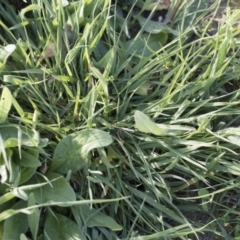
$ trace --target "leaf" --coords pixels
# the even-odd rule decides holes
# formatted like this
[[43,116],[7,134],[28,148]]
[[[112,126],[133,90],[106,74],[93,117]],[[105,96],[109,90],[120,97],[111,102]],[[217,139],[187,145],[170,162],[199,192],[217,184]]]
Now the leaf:
[[8,116],[8,114],[10,110],[12,103],[12,97],[11,93],[7,87],[3,87],[3,89],[0,101],[0,124],[5,122]]
[[199,196],[203,196],[203,198],[208,198],[211,196],[207,196],[205,195],[209,195],[209,191],[206,189],[200,189],[198,192],[198,193]]
[[73,14],[68,17],[67,24],[71,25],[72,26],[74,22],[78,21],[77,22],[78,25],[82,24],[85,18],[84,17],[84,13],[85,1],[82,1],[78,3],[78,9],[76,11],[75,10]]
[[8,202],[14,198],[16,196],[11,192],[7,192],[9,193],[6,193],[0,197],[0,205],[4,204],[4,203]]
[[87,17],[92,13],[92,9],[100,9],[100,7],[104,4],[104,0],[100,0],[96,1],[92,0],[85,0],[85,4],[86,4],[84,8],[84,16]]
[[40,140],[38,134],[35,132],[26,128],[21,128],[17,125],[3,125],[5,126],[0,126],[0,130],[2,138],[4,143],[4,147],[7,148],[18,147],[19,145],[24,146],[36,147],[39,143]]
[[[27,215],[28,221],[29,226],[33,237],[33,240],[35,240],[37,239],[37,235],[39,226],[40,210],[38,208],[34,208],[36,209],[33,209],[31,214]],[[36,205],[35,204],[35,200],[34,195],[35,194],[31,193],[28,200],[28,207]]]
[[41,235],[36,239],[39,240],[45,240],[43,233],[42,235]]
[[141,112],[137,110],[136,112],[135,110],[135,116],[134,114],[135,122],[135,128],[136,128],[140,131],[145,133],[149,133],[160,136],[166,134],[166,132],[165,132],[158,127],[157,124],[156,124],[150,120],[150,118]]
[[[20,166],[28,167],[32,167],[32,168],[41,166],[41,163],[36,156],[37,153],[37,157],[38,156],[38,149],[36,149],[32,150],[32,154],[30,148],[29,151],[21,150],[21,158],[20,158],[18,153],[15,152],[14,157],[14,163],[15,163]],[[36,153],[34,152],[33,152],[34,150],[37,151]]]
[[12,44],[10,44],[2,48],[0,48],[0,63],[3,62],[1,63],[5,64],[8,57],[15,51],[16,47],[16,45]]
[[12,159],[13,155],[12,157],[12,151],[11,149],[7,149],[7,154],[9,161],[9,177],[8,181],[11,183],[15,183],[15,182],[17,179],[19,175],[20,167],[13,162]]
[[52,163],[50,167],[49,171],[55,171],[60,173],[65,174],[70,170],[74,172],[78,171],[80,169],[85,166],[88,162],[88,153],[93,149],[107,146],[111,144],[113,140],[111,136],[107,133],[103,131],[96,129],[86,129],[79,132],[74,133],[69,135],[60,141],[55,150],[53,157]]
[[35,11],[41,10],[41,6],[34,4],[30,4],[32,5],[29,5],[21,10],[19,15],[21,15],[19,16],[23,19],[25,19],[25,14],[30,11],[33,11],[37,10]]
[[148,81],[146,82],[145,82],[141,85],[139,87],[135,92],[136,94],[144,96],[148,95],[149,91],[151,87],[151,85]]
[[138,6],[144,8],[142,9],[152,11],[153,9],[158,10],[168,9],[170,8],[170,4],[171,4],[170,0],[147,0],[143,2],[142,0],[139,0],[137,3]]
[[97,64],[100,68],[104,69],[104,73],[103,74],[104,78],[106,78],[111,74],[109,73],[113,74],[113,69],[115,69],[116,63],[116,52],[115,48],[111,48],[102,58]]
[[3,232],[4,229],[3,228],[3,222],[0,222],[0,239],[2,240],[4,230]]
[[[6,165],[0,165],[0,171],[1,183],[5,183],[7,181],[8,177],[8,173]],[[0,157],[1,159],[1,155]]]
[[21,234],[20,236],[20,240],[28,240],[28,238],[24,235],[26,234]]
[[237,162],[232,162],[222,161],[221,164],[222,165],[218,164],[217,163],[214,167],[214,169],[215,171],[224,172],[222,173],[227,172],[231,174],[236,176],[240,176],[240,164],[236,163]]
[[30,84],[31,82],[30,80],[22,78],[23,79],[19,78],[19,76],[8,75],[4,75],[3,78],[3,82],[12,84],[13,85],[24,85],[28,83]]
[[144,30],[145,31],[152,34],[158,34],[162,32],[169,33],[174,34],[172,35],[178,36],[178,31],[172,29],[166,24],[162,22],[153,21],[148,19],[141,16],[138,19],[139,22],[141,26]]
[[134,194],[137,198],[143,199],[142,200],[148,204],[150,204],[150,206],[154,207],[154,209],[162,213],[164,217],[166,216],[167,218],[170,217],[176,221],[180,223],[182,223],[182,217],[181,217],[174,211],[166,206],[167,205],[163,203],[159,203],[156,199],[157,198],[152,198],[147,192],[143,192],[138,190],[135,188],[129,187],[129,189],[133,195]]
[[122,230],[122,228],[113,218],[106,215],[107,214],[102,213],[95,209],[94,208],[90,209],[91,208],[87,205],[81,205],[83,206],[78,205],[80,206],[74,206],[73,209],[76,210],[80,212],[80,214],[86,222],[87,227],[105,227],[109,228],[114,231],[118,231]]
[[[45,175],[48,180],[49,181],[54,180],[52,182],[42,186],[41,187],[29,190],[26,190],[26,193],[33,193],[35,198],[36,203],[57,202],[62,202],[75,201],[76,199],[75,193],[67,181],[60,175],[56,173],[50,172],[49,172]],[[29,181],[25,183],[25,185],[46,183],[48,181],[40,175],[34,175]]]
[[78,225],[70,219],[60,214],[56,213],[54,213],[54,217],[52,213],[48,212],[44,228],[45,238],[45,239],[72,240],[87,240],[85,236],[83,234]]
[[22,167],[21,170],[21,175],[20,179],[19,184],[20,185],[29,180],[33,175],[35,173],[37,169],[37,167],[33,168],[25,167],[26,168]]
[[192,4],[184,4],[188,6],[187,7],[185,10],[187,13],[184,17],[183,23],[184,25],[184,29],[188,28],[192,28],[196,26],[197,23],[198,25],[198,18],[203,12],[204,11],[207,13],[205,14],[210,13],[206,10],[209,8],[209,0],[192,0],[191,3]]
[[[26,233],[28,226],[27,215],[23,213],[19,213],[5,220],[4,225],[4,232],[2,240],[19,239],[19,237],[22,233]],[[26,206],[26,202],[22,201],[18,201],[12,208],[13,209],[18,209],[25,208]]]
[[150,56],[151,54],[155,54],[155,52],[159,51],[160,48],[166,43],[168,36],[167,34],[162,32],[163,33],[155,34],[144,34],[140,36],[135,39],[133,39],[126,44],[127,51],[126,51],[128,55],[135,54],[137,54],[141,56]]
[[159,136],[173,136],[182,135],[183,133],[187,134],[186,133],[197,130],[195,128],[187,126],[176,125],[162,124],[157,124],[151,121],[150,118],[143,113],[137,110],[135,113],[134,117],[135,119],[135,128],[136,128],[140,131],[146,133],[150,133]]

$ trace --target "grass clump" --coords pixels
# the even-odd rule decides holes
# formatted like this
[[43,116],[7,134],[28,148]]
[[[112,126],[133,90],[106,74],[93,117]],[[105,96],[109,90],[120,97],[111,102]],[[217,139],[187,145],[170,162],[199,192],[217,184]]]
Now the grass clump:
[[0,145],[1,149],[0,162],[1,175],[0,200],[0,235],[4,239],[54,239],[58,236],[63,239],[208,239],[239,239],[239,135],[239,98],[238,41],[239,29],[235,24],[239,17],[239,10],[226,7],[222,20],[214,30],[215,18],[220,6],[218,1],[209,7],[208,1],[187,1],[180,5],[178,1],[172,1],[170,11],[161,10],[161,14],[166,17],[161,21],[154,21],[156,4],[146,12],[147,2],[135,1],[125,5],[117,1],[62,1],[32,0],[19,11],[10,2],[2,1],[0,15],[1,34],[0,39],[0,79],[3,86],[0,108]]

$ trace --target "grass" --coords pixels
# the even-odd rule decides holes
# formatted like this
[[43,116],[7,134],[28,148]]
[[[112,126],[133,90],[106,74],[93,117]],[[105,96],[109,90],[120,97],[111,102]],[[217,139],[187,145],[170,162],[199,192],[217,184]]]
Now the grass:
[[[0,80],[3,87],[0,105],[0,174],[1,178],[0,193],[0,235],[2,239],[59,239],[240,239],[239,208],[239,135],[239,50],[239,27],[235,24],[239,19],[239,10],[226,7],[224,18],[216,27],[215,18],[221,3],[217,0],[211,7],[207,6],[208,1],[186,1],[178,6],[179,1],[173,1],[168,16],[171,22],[155,22],[141,13],[148,4],[140,1],[130,1],[125,3],[118,1],[59,1],[33,0],[17,9],[9,1],[0,0]],[[154,6],[147,13],[154,14]]]

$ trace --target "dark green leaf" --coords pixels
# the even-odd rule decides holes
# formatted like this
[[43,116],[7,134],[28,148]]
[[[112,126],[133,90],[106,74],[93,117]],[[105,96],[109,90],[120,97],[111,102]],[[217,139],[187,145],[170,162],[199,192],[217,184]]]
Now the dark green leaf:
[[[33,238],[33,240],[36,240],[37,238],[38,229],[39,225],[40,211],[38,208],[36,208],[32,210],[32,213],[27,216],[28,218],[28,222]],[[33,206],[36,204],[35,197],[34,199],[34,195],[35,194],[31,193],[28,200],[28,207]]]
[[60,214],[56,213],[54,213],[54,217],[52,213],[48,212],[48,213],[44,228],[45,235],[45,239],[49,239],[54,240],[52,239],[65,240],[87,240],[80,229],[77,224],[70,219]]
[[30,146],[34,147],[38,145],[39,141],[40,141],[37,132],[35,132],[31,130],[25,128],[21,128],[17,125],[3,125],[5,126],[1,126],[0,129],[1,134],[4,144],[5,148],[7,148],[18,147],[19,145]]
[[158,34],[144,34],[135,39],[132,40],[128,42],[126,46],[127,48],[127,54],[129,55],[133,54],[141,56],[150,56],[151,54],[155,54],[166,42],[168,37],[166,33],[160,33]]
[[26,168],[22,167],[21,170],[21,175],[20,179],[19,184],[20,185],[27,181],[32,177],[35,172],[37,168],[36,167],[34,168],[30,168],[24,167]]
[[[55,180],[50,183],[38,188],[27,191],[25,192],[29,193],[33,193],[35,198],[36,203],[57,202],[62,202],[75,201],[76,199],[75,193],[67,181],[60,175],[56,173],[49,172],[44,176],[49,180],[47,181]],[[25,182],[26,185],[31,184],[37,184],[46,183],[46,179],[39,175],[34,175],[26,184]]]
[[88,160],[88,154],[92,149],[97,148],[108,146],[112,143],[112,137],[107,133],[103,131],[96,129],[87,129],[69,135],[59,142],[55,150],[53,157],[52,163],[49,171],[54,171],[65,174],[70,170],[74,172],[80,169],[87,164]]
[[75,206],[73,209],[77,211],[81,212],[81,215],[84,219],[86,221],[86,225],[89,227],[105,227],[109,228],[114,231],[118,231],[122,230],[122,228],[113,218],[108,216],[105,214],[100,212],[93,208],[91,210],[90,207],[87,205],[81,205],[83,206],[78,205],[80,206]]
[[158,34],[162,32],[169,33],[170,33],[176,36],[178,35],[178,33],[177,31],[170,28],[169,26],[162,22],[153,21],[146,18],[140,16],[138,19],[140,24],[146,32],[153,34]]
[[41,166],[41,162],[38,159],[38,153],[39,153],[38,149],[29,149],[29,151],[22,150],[21,153],[21,159],[18,153],[18,151],[17,150],[17,154],[15,150],[14,161],[15,163],[20,166],[28,167],[32,167],[32,168]]
[[[22,213],[19,213],[5,220],[4,225],[4,229],[3,240],[12,240],[19,239],[19,238],[22,233],[26,233],[28,226],[27,215]],[[19,201],[11,208],[14,209],[18,209],[25,208],[27,204],[23,201]]]

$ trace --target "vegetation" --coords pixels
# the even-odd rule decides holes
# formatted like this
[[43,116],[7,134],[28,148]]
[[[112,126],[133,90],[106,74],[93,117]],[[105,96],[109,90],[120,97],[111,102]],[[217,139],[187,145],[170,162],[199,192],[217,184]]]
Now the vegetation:
[[240,18],[240,10],[226,7],[222,19],[216,18],[219,13],[220,0],[209,6],[209,0],[172,1],[170,9],[160,11],[164,19],[150,20],[156,9],[162,9],[161,2],[133,0],[126,1],[94,0],[77,1],[71,0],[35,0],[11,4],[11,1],[0,0],[0,79],[2,86],[0,105],[0,239],[6,240],[25,239],[39,240],[74,239],[93,240],[110,239],[240,239],[240,199],[240,149],[239,106],[240,102],[239,79],[239,26],[235,24]]

